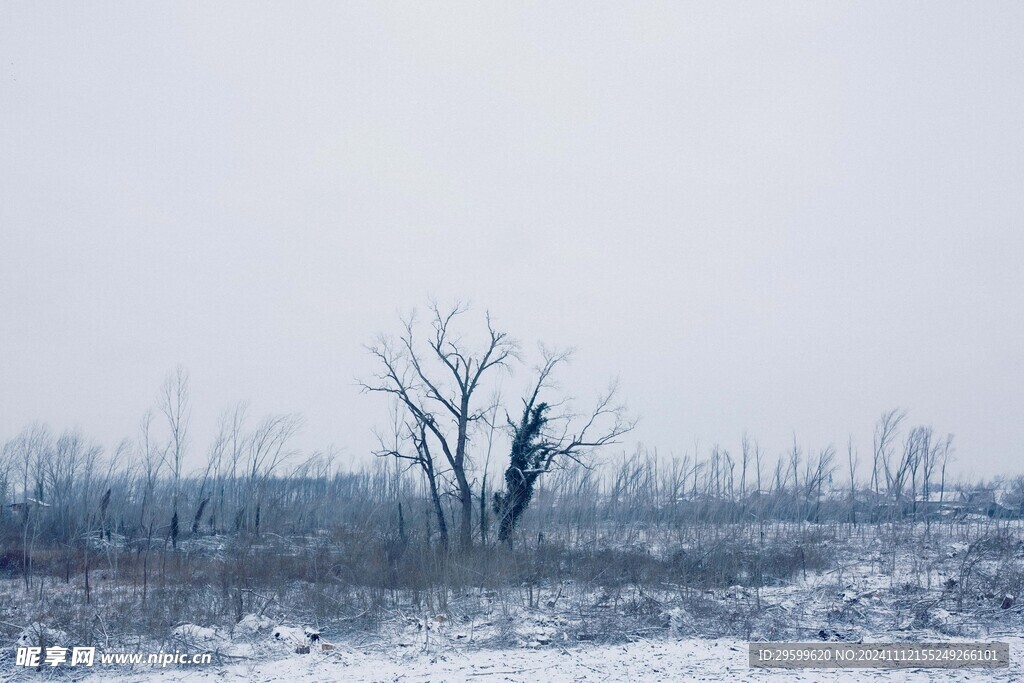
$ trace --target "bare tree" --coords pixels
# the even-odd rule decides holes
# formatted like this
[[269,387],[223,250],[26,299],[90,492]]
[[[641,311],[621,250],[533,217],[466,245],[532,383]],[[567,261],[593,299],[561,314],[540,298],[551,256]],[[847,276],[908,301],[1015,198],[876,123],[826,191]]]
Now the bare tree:
[[44,425],[36,424],[25,429],[14,439],[5,446],[10,461],[21,478],[22,487],[20,503],[23,573],[26,592],[32,589],[33,555],[35,541],[39,531],[40,511],[45,504],[44,475],[53,450],[53,440],[49,429]]
[[857,469],[859,462],[859,457],[853,442],[853,438],[851,434],[848,438],[848,456],[847,460],[849,475],[849,480],[850,490],[849,494],[850,518],[851,522],[856,523],[856,485]]
[[13,456],[12,441],[7,441],[0,450],[0,523],[6,522],[5,518],[8,507],[7,504],[12,485],[11,476],[14,465],[13,460]]
[[754,446],[755,466],[757,493],[758,497],[760,497],[762,493],[762,478],[761,459],[762,451],[758,443],[755,441]]
[[[222,520],[225,482],[225,454],[229,445],[229,414],[225,412],[220,415],[218,422],[218,431],[209,449],[206,466],[203,476],[203,485],[200,490],[200,505],[193,520],[192,531],[193,535],[198,533],[202,519],[204,509],[208,504],[211,510],[210,517],[210,528],[212,533],[216,533],[216,525],[218,520]],[[205,488],[206,482],[210,480],[211,492],[206,496]]]
[[86,443],[80,432],[67,430],[56,439],[53,456],[44,465],[45,488],[49,491],[52,502],[50,512],[55,540],[62,546],[64,558],[65,582],[69,582],[72,566],[84,533],[89,531],[91,483],[101,449],[96,445]]
[[179,519],[178,508],[183,464],[188,441],[188,431],[191,413],[188,372],[182,367],[178,367],[165,381],[161,389],[160,410],[166,419],[169,432],[169,444],[165,457],[173,479],[172,504],[172,516],[170,530],[172,544],[176,549],[179,529]]
[[809,455],[804,478],[804,499],[809,502],[813,497],[815,505],[813,514],[809,517],[817,523],[822,495],[823,485],[827,482],[831,482],[832,475],[836,468],[834,461],[835,457],[835,449],[830,446],[821,450],[813,463]]
[[498,432],[497,414],[501,403],[501,393],[496,391],[491,401],[491,408],[483,418],[486,425],[487,446],[484,464],[482,469],[483,473],[479,498],[480,504],[480,520],[479,520],[481,540],[483,544],[487,543],[489,525],[488,512],[489,503],[488,498],[487,481],[493,448],[495,443],[495,437]]
[[746,481],[747,479],[747,472],[751,454],[751,447],[749,435],[744,431],[741,441],[741,490],[740,495],[745,504],[747,493]]
[[140,550],[143,554],[143,575],[142,598],[144,604],[148,593],[149,566],[156,515],[156,488],[166,457],[167,445],[157,445],[152,435],[153,414],[148,411],[143,417],[140,425],[138,449],[140,453],[142,488],[141,504],[139,510],[139,523],[146,540],[140,540]]
[[873,440],[872,478],[872,486],[877,497],[880,491],[881,475],[885,477],[886,490],[888,491],[892,488],[893,478],[890,463],[892,452],[891,446],[906,415],[905,411],[898,409],[893,409],[886,412],[880,417],[875,429]]
[[[230,504],[234,510],[234,520],[236,530],[240,528],[244,520],[244,506],[239,484],[241,477],[241,469],[244,465],[243,460],[247,448],[246,437],[244,432],[248,407],[246,403],[240,401],[235,407],[230,416],[226,415],[223,418],[227,426],[230,449]],[[223,509],[220,517],[224,518]]]
[[914,510],[915,494],[915,478],[918,467],[922,442],[923,428],[915,427],[908,432],[904,442],[903,452],[894,470],[890,471],[888,459],[884,459],[886,473],[890,491],[895,502],[899,502],[906,495],[904,491],[907,484],[911,485],[910,489],[911,506]]
[[248,447],[246,470],[247,483],[245,504],[247,527],[259,533],[263,505],[267,482],[281,464],[295,454],[290,448],[290,441],[298,432],[302,424],[300,416],[293,414],[269,416],[263,420],[246,440]]
[[416,334],[417,326],[414,314],[403,321],[403,332],[397,342],[383,336],[369,350],[382,367],[373,381],[360,383],[364,391],[387,393],[397,398],[407,412],[413,427],[411,434],[420,436],[418,449],[439,449],[454,479],[460,510],[460,546],[465,549],[472,545],[473,515],[473,493],[469,474],[472,464],[469,452],[470,430],[483,419],[490,407],[479,407],[476,395],[491,371],[506,367],[509,360],[517,357],[517,345],[505,333],[495,328],[489,315],[486,316],[486,335],[483,344],[475,352],[467,341],[455,333],[454,321],[468,310],[460,304],[444,311],[431,304],[430,336],[422,344]]
[[941,463],[940,476],[940,502],[944,501],[947,467],[953,457],[953,434],[948,434],[946,439],[942,445],[941,452],[937,457]]

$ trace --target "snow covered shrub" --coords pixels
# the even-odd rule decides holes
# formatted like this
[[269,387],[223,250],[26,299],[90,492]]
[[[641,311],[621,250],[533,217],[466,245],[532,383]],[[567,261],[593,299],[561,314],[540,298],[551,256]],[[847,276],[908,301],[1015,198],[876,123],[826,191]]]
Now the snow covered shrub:
[[68,640],[67,634],[61,630],[47,627],[44,623],[37,622],[32,624],[21,632],[16,642],[19,647],[33,647],[62,646],[67,644]]
[[693,618],[683,607],[675,607],[669,611],[669,632],[674,637],[680,638],[694,635],[695,630],[692,624]]

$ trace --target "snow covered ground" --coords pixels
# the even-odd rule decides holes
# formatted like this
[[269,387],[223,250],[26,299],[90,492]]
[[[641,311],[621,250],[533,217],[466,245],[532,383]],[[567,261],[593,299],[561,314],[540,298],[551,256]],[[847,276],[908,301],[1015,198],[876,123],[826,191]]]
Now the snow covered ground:
[[444,681],[554,681],[766,681],[1020,681],[1024,676],[1019,653],[1024,652],[1024,639],[1014,638],[1011,643],[1011,665],[1010,669],[912,670],[891,671],[867,669],[827,670],[756,670],[748,667],[746,643],[738,641],[717,641],[694,639],[646,641],[617,645],[521,650],[455,649],[440,653],[421,652],[392,655],[382,651],[359,651],[342,647],[330,653],[294,654],[278,659],[219,666],[154,670],[145,668],[123,673],[104,672],[104,679],[122,682],[148,680],[170,683],[179,681],[238,680],[269,682],[299,680],[409,682]]
[[[570,580],[502,591],[474,588],[449,594],[446,604],[429,610],[406,599],[365,623],[359,614],[338,623],[316,623],[294,608],[288,592],[262,615],[247,614],[237,623],[176,624],[163,633],[139,636],[120,623],[97,620],[92,641],[73,631],[74,622],[54,620],[73,604],[84,610],[72,584],[53,583],[48,614],[36,607],[16,579],[0,583],[0,605],[12,648],[0,653],[0,680],[44,680],[185,681],[226,680],[267,681],[736,681],[1024,681],[1024,600],[1016,599],[1024,566],[1024,531],[1018,523],[992,528],[951,527],[940,534],[911,529],[888,537],[876,529],[821,542],[831,555],[827,568],[802,570],[788,580],[759,587],[694,588],[665,583],[657,585],[584,586]],[[768,670],[748,668],[747,638],[759,641],[808,642],[913,642],[960,641],[1009,642],[1011,666],[1005,669],[922,669]],[[12,652],[18,641],[35,641],[39,632],[59,646],[93,642],[113,652],[213,652],[213,664],[166,666],[112,664],[38,671],[15,667]],[[96,587],[93,599],[107,599],[103,591],[117,588]],[[296,653],[296,643],[311,645],[309,654]],[[20,633],[10,629],[18,623],[32,625]],[[308,640],[321,626],[322,640]]]

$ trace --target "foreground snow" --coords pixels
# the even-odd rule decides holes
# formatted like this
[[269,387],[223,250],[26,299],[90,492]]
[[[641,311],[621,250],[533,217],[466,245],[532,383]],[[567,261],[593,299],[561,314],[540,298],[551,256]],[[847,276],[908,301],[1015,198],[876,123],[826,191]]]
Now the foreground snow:
[[578,681],[727,681],[746,680],[769,681],[1016,681],[1024,677],[1019,655],[1024,647],[1024,638],[1011,638],[1011,668],[991,671],[977,669],[888,671],[865,669],[784,671],[753,670],[748,667],[746,643],[738,641],[680,640],[647,641],[618,645],[539,649],[453,649],[440,653],[421,652],[390,655],[383,651],[358,651],[341,646],[336,651],[219,666],[156,670],[145,668],[118,673],[108,670],[102,673],[105,680],[124,681],[154,680],[168,683],[180,681],[247,680],[264,682],[302,680],[331,681]]

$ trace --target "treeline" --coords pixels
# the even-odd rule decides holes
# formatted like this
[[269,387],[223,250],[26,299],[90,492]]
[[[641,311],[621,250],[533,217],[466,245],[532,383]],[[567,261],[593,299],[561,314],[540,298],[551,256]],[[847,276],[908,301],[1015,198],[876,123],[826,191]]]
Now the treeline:
[[[234,625],[246,614],[263,612],[347,628],[373,629],[411,609],[428,613],[448,609],[449,601],[496,591],[501,599],[531,607],[571,584],[578,602],[590,595],[630,596],[614,618],[648,619],[648,591],[680,591],[685,600],[697,599],[703,590],[742,585],[756,590],[803,574],[835,568],[834,543],[863,544],[868,539],[985,538],[995,497],[1019,511],[1024,500],[1024,479],[968,485],[939,478],[927,486],[909,459],[925,452],[920,429],[888,430],[864,468],[847,452],[845,478],[831,449],[806,452],[798,446],[769,459],[752,439],[743,439],[736,455],[714,446],[697,457],[664,458],[643,449],[589,463],[568,462],[539,479],[528,506],[509,539],[500,538],[501,521],[479,471],[475,476],[469,548],[443,542],[439,514],[455,529],[463,511],[457,487],[442,488],[435,499],[423,470],[395,457],[380,457],[353,472],[329,452],[303,456],[289,447],[299,421],[288,415],[249,422],[243,406],[226,413],[203,466],[175,476],[173,437],[157,437],[156,419],[147,415],[136,438],[105,450],[79,433],[31,426],[5,443],[0,454],[0,488],[7,503],[0,512],[0,575],[19,582],[28,603],[11,602],[3,620],[19,625],[42,619],[93,643],[105,638],[112,622],[122,634],[169,634],[180,622]],[[611,634],[621,627],[607,624],[601,628]]]
[[[225,415],[204,467],[183,476],[173,466],[173,440],[154,440],[151,416],[144,418],[139,437],[107,451],[73,430],[55,434],[43,426],[32,426],[4,444],[0,458],[0,489],[7,503],[0,514],[0,527],[6,547],[0,568],[24,576],[27,588],[40,563],[66,577],[111,560],[110,554],[134,553],[146,563],[153,552],[175,552],[182,543],[218,537],[311,536],[349,529],[377,539],[412,539],[442,547],[438,516],[424,474],[392,458],[381,458],[360,471],[345,471],[330,453],[301,457],[288,446],[299,425],[293,416],[268,417],[248,429],[243,405]],[[540,535],[569,542],[598,539],[615,530],[763,522],[876,522],[992,511],[1019,511],[1024,499],[1024,479],[968,485],[925,476],[945,472],[950,455],[947,438],[936,448],[930,430],[914,427],[901,436],[899,414],[889,412],[879,421],[870,469],[858,480],[858,458],[852,447],[847,455],[844,482],[831,447],[806,454],[798,445],[769,462],[753,439],[743,438],[737,456],[715,446],[703,457],[661,458],[647,450],[614,457],[595,467],[573,462],[552,472],[536,490],[532,508],[524,518],[520,538],[533,539]],[[475,498],[471,543],[497,543],[500,523],[482,488]],[[453,523],[461,513],[457,490],[440,493],[441,516]]]

